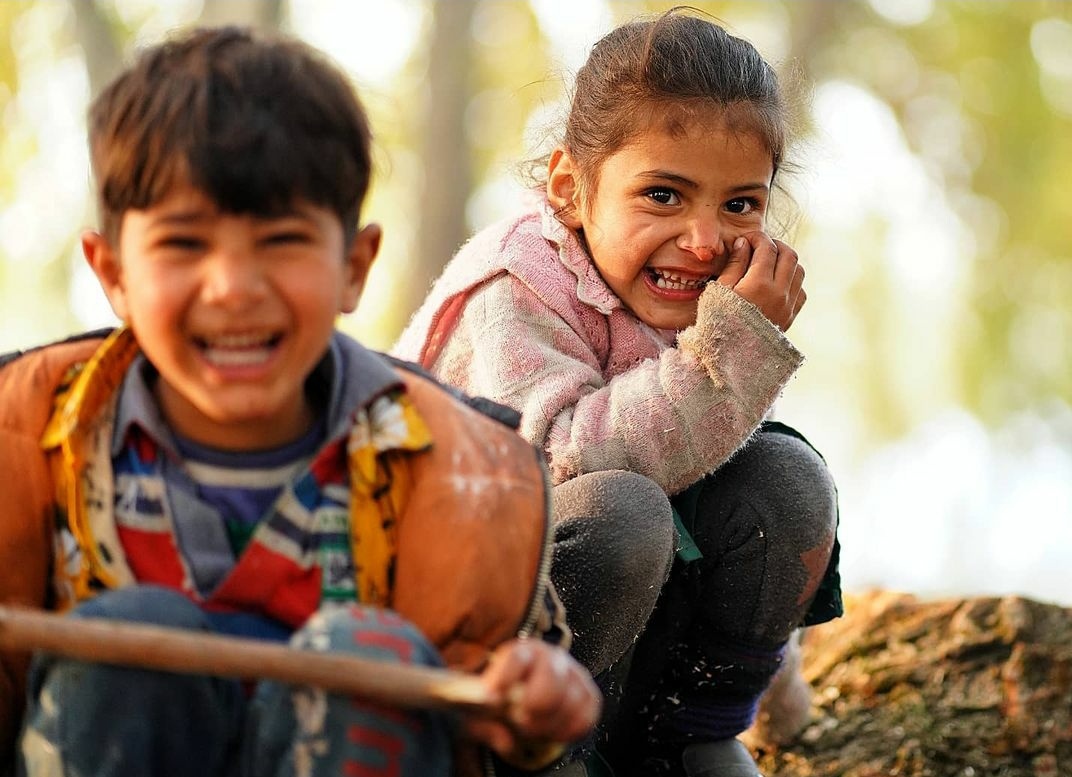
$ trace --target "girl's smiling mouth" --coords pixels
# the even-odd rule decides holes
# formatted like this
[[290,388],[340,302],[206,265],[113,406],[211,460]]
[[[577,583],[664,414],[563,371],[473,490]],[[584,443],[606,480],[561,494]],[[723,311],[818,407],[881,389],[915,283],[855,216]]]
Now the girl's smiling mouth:
[[715,276],[689,277],[673,271],[651,268],[646,271],[651,282],[658,289],[667,291],[690,292],[700,291]]

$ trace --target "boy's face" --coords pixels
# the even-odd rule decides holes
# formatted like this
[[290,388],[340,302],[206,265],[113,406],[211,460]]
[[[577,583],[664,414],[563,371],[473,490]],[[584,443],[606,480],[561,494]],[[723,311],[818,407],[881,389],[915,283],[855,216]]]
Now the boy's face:
[[338,314],[354,310],[380,241],[380,229],[372,224],[359,231],[351,246],[345,246],[342,225],[334,212],[298,200],[285,215],[269,218],[223,213],[199,190],[185,185],[148,209],[126,211],[121,222],[117,247],[95,232],[83,236],[83,250],[118,316],[132,329],[144,353],[160,373],[156,394],[166,420],[178,434],[220,450],[254,450],[274,447],[294,440],[310,427],[314,416],[304,394],[303,382],[324,354]]

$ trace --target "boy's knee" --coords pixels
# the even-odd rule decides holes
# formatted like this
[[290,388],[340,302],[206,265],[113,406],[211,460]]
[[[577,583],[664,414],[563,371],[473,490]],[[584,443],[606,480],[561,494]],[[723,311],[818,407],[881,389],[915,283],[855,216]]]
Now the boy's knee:
[[131,622],[158,625],[184,629],[208,629],[208,621],[202,611],[191,601],[180,593],[163,587],[151,585],[136,585],[104,592],[78,605],[70,614],[74,617],[104,618]]
[[435,648],[415,626],[393,611],[381,608],[355,604],[344,606],[335,605],[322,608],[293,636],[294,646],[326,652],[344,652],[371,659],[439,667],[442,662]]

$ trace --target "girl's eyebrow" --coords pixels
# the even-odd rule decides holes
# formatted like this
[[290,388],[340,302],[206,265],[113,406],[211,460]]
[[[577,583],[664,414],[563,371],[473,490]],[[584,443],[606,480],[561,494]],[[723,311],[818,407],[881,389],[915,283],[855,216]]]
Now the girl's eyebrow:
[[666,170],[658,169],[643,171],[637,174],[637,178],[663,182],[671,182],[682,187],[693,189],[699,188],[699,184],[686,176]]
[[[638,178],[661,182],[670,182],[680,187],[695,190],[701,187],[697,182],[681,174],[661,169],[645,170],[637,174]],[[730,188],[727,193],[731,195],[760,192],[766,193],[770,187],[764,182],[750,182],[737,185]]]
[[765,193],[769,191],[769,187],[766,183],[760,182],[754,183],[746,183],[730,188],[728,193],[733,194],[740,194],[760,192]]

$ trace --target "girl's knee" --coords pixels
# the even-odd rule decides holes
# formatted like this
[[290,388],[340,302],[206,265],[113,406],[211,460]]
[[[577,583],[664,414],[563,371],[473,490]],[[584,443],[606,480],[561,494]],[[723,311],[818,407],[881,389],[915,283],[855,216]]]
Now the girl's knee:
[[556,559],[572,559],[587,567],[598,567],[618,580],[620,585],[646,590],[655,585],[656,591],[665,580],[673,557],[676,538],[670,502],[660,486],[647,477],[627,471],[606,471],[586,474],[557,486],[553,491],[553,518],[555,526]]
[[823,459],[809,444],[794,436],[778,432],[761,432],[726,465],[715,474],[714,491],[748,504],[754,517],[763,524],[762,528],[775,543],[786,541],[792,546],[802,550],[832,543],[838,516],[836,485]]

